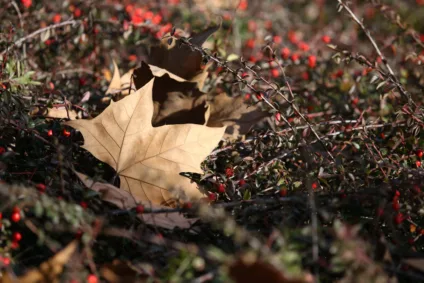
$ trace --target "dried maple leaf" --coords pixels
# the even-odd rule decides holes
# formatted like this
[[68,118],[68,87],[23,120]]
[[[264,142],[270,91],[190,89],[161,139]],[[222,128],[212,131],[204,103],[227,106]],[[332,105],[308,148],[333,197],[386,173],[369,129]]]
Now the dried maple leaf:
[[267,111],[263,111],[257,106],[248,106],[243,100],[243,96],[234,97],[230,97],[224,93],[222,93],[213,97],[211,101],[208,101],[211,113],[206,126],[213,127],[218,127],[227,126],[224,138],[237,138],[238,136],[247,134],[254,125],[269,115]]
[[249,107],[243,100],[241,96],[233,98],[228,96],[224,93],[215,96],[208,101],[207,95],[199,91],[194,84],[187,82],[171,73],[162,69],[142,63],[141,67],[134,70],[134,81],[136,88],[140,88],[154,77],[156,77],[155,84],[153,90],[153,98],[155,105],[155,109],[152,124],[156,125],[189,123],[200,124],[205,124],[210,127],[218,127],[227,126],[225,138],[236,138],[240,135],[244,135],[257,123],[269,115],[267,111],[263,111],[257,106],[253,106]]
[[[186,80],[200,83],[199,84],[199,89],[202,89],[205,80],[207,76],[206,70],[202,69],[202,56],[200,52],[193,50],[188,46],[181,43],[181,38],[169,45],[166,38],[158,45],[151,48],[148,64],[156,66],[166,70]],[[202,46],[209,36],[219,29],[220,25],[210,27],[203,31],[192,35],[190,38],[190,42],[197,46]]]
[[[114,69],[113,77],[112,78],[109,84],[109,86],[106,92],[106,94],[111,94],[113,95],[120,94],[124,96],[129,94],[130,92],[132,73],[133,75],[133,68],[122,76],[120,74],[119,69],[115,61],[113,61]],[[133,91],[135,91],[134,88]]]
[[202,194],[194,183],[179,174],[181,172],[190,172],[201,173],[200,164],[217,144],[225,131],[225,127],[213,128],[195,124],[167,125],[154,128],[151,123],[153,112],[152,90],[155,79],[152,79],[148,84],[134,93],[117,102],[112,102],[96,119],[68,121],[66,124],[82,132],[85,141],[84,148],[91,152],[98,159],[108,164],[117,171],[120,177],[120,188],[130,192],[138,201],[149,201],[154,204],[161,204],[166,203],[184,195],[189,198],[200,198]]
[[[75,172],[82,182],[89,188],[99,193],[100,197],[105,201],[113,204],[122,209],[127,209],[135,208],[138,204],[137,200],[129,192],[120,189],[108,183],[95,182],[87,176],[79,172]],[[158,214],[148,213],[137,215],[144,223],[155,226],[167,229],[173,229],[177,227],[183,229],[188,229],[199,219],[195,218],[188,219],[178,212],[174,212],[170,213],[164,213]],[[158,209],[163,208],[163,206],[155,205],[143,202],[143,205],[148,209]]]
[[134,71],[134,83],[137,89],[142,87],[153,78],[155,78],[153,89],[154,112],[152,120],[152,124],[155,126],[170,124],[181,124],[190,123],[203,125],[206,124],[209,114],[206,103],[206,95],[198,90],[195,83],[188,82],[181,78],[167,71],[157,67],[148,65],[142,61],[142,65]]

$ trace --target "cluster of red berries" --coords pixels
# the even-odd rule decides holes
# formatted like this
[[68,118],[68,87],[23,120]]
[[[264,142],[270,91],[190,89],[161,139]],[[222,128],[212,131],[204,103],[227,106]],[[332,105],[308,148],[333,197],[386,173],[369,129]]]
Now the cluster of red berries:
[[421,160],[418,160],[415,162],[416,166],[417,167],[421,167],[422,164],[421,161],[422,158],[424,154],[423,150],[420,149],[416,150],[415,155],[416,153],[417,158]]
[[[68,137],[67,138],[71,136],[71,132],[65,129],[63,129],[62,133],[64,137]],[[47,137],[48,136],[50,137],[54,135],[54,133],[52,129],[49,129],[47,133]]]
[[[290,59],[294,63],[299,63],[301,58],[301,52],[307,52],[311,49],[308,43],[299,40],[295,31],[289,31],[287,35],[288,39],[292,44],[297,46],[299,52],[293,52],[287,47],[283,47],[280,52],[281,57],[285,60]],[[313,69],[317,66],[317,57],[314,55],[308,55],[307,59],[307,63],[310,68]],[[255,45],[255,39],[251,38],[246,41],[245,46],[249,49],[253,49]],[[280,71],[276,68],[271,68],[270,75],[275,78],[280,76]],[[249,31],[254,32],[256,29],[256,23],[253,21],[248,21],[248,27]],[[262,54],[259,53],[258,55],[249,57],[249,61],[254,63],[262,58]],[[277,44],[282,44],[283,40],[281,36],[275,35],[273,38],[273,42]],[[327,35],[323,35],[321,39],[325,44],[329,44],[331,41],[331,37]],[[309,80],[309,74],[306,73],[301,75],[304,80]]]

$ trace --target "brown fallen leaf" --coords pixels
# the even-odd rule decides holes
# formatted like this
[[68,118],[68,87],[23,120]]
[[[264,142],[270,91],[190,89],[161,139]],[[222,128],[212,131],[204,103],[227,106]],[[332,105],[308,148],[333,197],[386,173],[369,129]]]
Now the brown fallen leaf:
[[402,261],[403,263],[408,265],[421,272],[424,272],[424,258],[410,258],[406,259],[403,259]]
[[[137,206],[139,202],[128,192],[118,188],[108,183],[96,182],[89,177],[79,172],[75,172],[81,181],[89,188],[99,193],[100,197],[105,201],[113,204],[122,209],[128,210]],[[167,229],[173,229],[177,227],[183,229],[188,229],[199,219],[195,218],[187,218],[182,214],[178,212],[174,212],[170,213],[162,213],[158,214],[150,213],[142,214],[138,216],[144,223],[155,226]],[[155,205],[147,202],[141,202],[148,209],[157,209],[164,208],[164,206]]]
[[119,69],[115,61],[113,60],[114,69],[113,76],[109,84],[109,86],[106,92],[106,94],[110,94],[114,95],[119,94],[123,96],[127,95],[130,93],[131,81],[133,70],[133,69],[130,70],[122,76],[120,74]]
[[132,267],[130,263],[119,261],[121,260],[115,260],[111,263],[103,265],[99,272],[102,277],[109,283],[129,283],[134,282],[132,283],[146,282],[149,277],[146,273],[141,275]]
[[259,107],[255,105],[250,107],[245,103],[242,96],[234,97],[230,97],[224,92],[213,97],[208,103],[210,106],[210,116],[206,125],[210,127],[218,127],[227,126],[224,138],[237,138],[238,136],[247,134],[254,125],[262,120],[270,114],[266,111],[262,111]]
[[120,187],[129,192],[139,201],[148,201],[155,204],[175,203],[175,198],[199,198],[203,195],[195,183],[180,175],[180,172],[190,172],[201,173],[200,164],[218,143],[225,131],[225,127],[213,128],[195,124],[167,125],[154,128],[151,123],[153,112],[152,92],[155,79],[153,79],[135,93],[117,102],[113,102],[98,116],[91,120],[80,120],[70,121],[65,124],[80,130],[86,143],[82,146],[100,160],[108,164],[117,171],[120,177]]
[[154,66],[150,66],[143,62],[141,66],[134,71],[134,82],[137,89],[142,87],[153,78],[155,78],[153,89],[154,112],[152,120],[153,126],[159,126],[169,124],[183,124],[190,123],[204,125],[207,121],[209,113],[206,103],[206,95],[198,90],[195,83],[188,82],[181,78],[167,71]]
[[[200,52],[192,50],[189,46],[181,44],[181,39],[174,41],[170,46],[167,42],[167,37],[166,35],[160,44],[151,48],[148,64],[153,65],[166,70],[186,80],[191,81],[196,77],[195,81],[199,83],[199,89],[202,89],[205,80],[207,76],[207,73],[202,69],[202,56]],[[208,37],[219,29],[220,25],[212,26],[201,32],[192,35],[190,41],[197,46],[201,46],[206,41]],[[202,73],[206,73],[206,74],[201,75]]]
[[62,274],[64,267],[69,261],[69,260],[76,250],[78,246],[78,241],[72,241],[63,249],[57,253],[51,258],[43,263],[37,268],[32,269],[22,276],[19,277],[14,280],[13,276],[8,273],[3,276],[2,281],[6,279],[7,282],[32,283],[51,283],[60,282],[60,275]]
[[246,263],[241,258],[232,264],[229,268],[229,274],[232,279],[238,283],[254,283],[258,282],[277,283],[305,283],[314,282],[312,276],[305,276],[305,278],[291,278],[287,277],[279,270],[270,264],[260,261],[256,261],[252,263]]
[[44,108],[40,109],[39,107],[33,107],[30,112],[31,117],[32,116],[43,116],[47,119],[53,119],[51,118],[62,119],[68,119],[73,120],[77,119],[78,115],[76,111],[71,109],[67,109],[63,106],[59,106],[61,107]]
[[156,77],[155,84],[153,90],[153,97],[155,108],[152,122],[154,126],[158,126],[168,124],[182,124],[186,123],[205,124],[210,127],[218,127],[227,126],[225,138],[236,138],[240,135],[245,135],[254,125],[262,120],[269,115],[267,111],[263,111],[257,106],[248,106],[243,100],[241,96],[233,98],[223,93],[219,94],[208,100],[207,95],[199,91],[194,84],[187,82],[167,71],[159,68],[142,63],[141,67],[134,70],[134,82],[137,89],[143,86],[154,77]]

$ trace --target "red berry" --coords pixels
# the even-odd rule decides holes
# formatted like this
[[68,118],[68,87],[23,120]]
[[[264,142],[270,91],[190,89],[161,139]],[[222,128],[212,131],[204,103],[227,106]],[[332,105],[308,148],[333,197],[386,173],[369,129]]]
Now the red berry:
[[215,201],[217,198],[215,193],[209,193],[208,196],[209,201]]
[[395,224],[398,225],[402,223],[404,219],[404,217],[402,213],[399,213],[395,215],[394,220]]
[[82,12],[80,8],[75,8],[74,12],[73,13],[74,17],[77,18],[81,16]]
[[247,9],[248,5],[248,4],[247,0],[241,0],[239,3],[238,8],[239,10],[244,11]]
[[144,206],[142,205],[137,205],[135,209],[135,210],[137,214],[141,214],[144,213]]
[[301,76],[303,80],[307,81],[308,79],[309,81],[309,74],[306,70],[305,72],[302,72]]
[[76,233],[75,236],[76,239],[80,239],[82,237],[83,233],[83,231],[79,229]]
[[297,35],[295,31],[292,30],[288,32],[288,38],[291,43],[296,44],[298,42]]
[[225,185],[223,184],[219,184],[218,187],[218,193],[225,193]]
[[300,57],[299,54],[295,53],[291,56],[292,61],[294,61],[294,62],[298,61]]
[[416,166],[419,167],[421,167],[421,161],[416,160],[418,161],[416,161]]
[[282,188],[281,190],[280,188],[279,194],[280,192],[280,196],[285,197],[287,196],[287,189],[286,188]]
[[255,44],[255,40],[253,39],[248,39],[246,42],[246,47],[252,49],[254,48]]
[[63,130],[63,134],[65,137],[69,137],[71,134],[71,132],[66,130],[66,129]]
[[284,47],[281,51],[281,55],[283,59],[288,59],[291,53],[290,49],[286,47]]
[[27,8],[31,7],[32,3],[32,0],[21,0],[21,2],[25,8]]
[[308,51],[310,48],[308,44],[304,42],[300,42],[298,45],[299,49],[301,49],[303,51]]
[[191,209],[192,207],[192,203],[191,202],[188,202],[184,203],[183,207],[186,209]]
[[358,101],[359,103],[359,99],[360,98],[356,97],[352,100],[352,104],[355,105],[357,105]]
[[272,77],[276,78],[279,77],[279,70],[277,69],[272,69],[271,72]]
[[310,68],[315,68],[316,66],[317,59],[315,55],[310,55],[308,58],[308,64]]
[[239,186],[242,186],[246,184],[246,181],[243,179],[239,181]]
[[281,120],[281,113],[279,112],[278,111],[275,115],[275,117],[276,121],[280,122]]
[[0,221],[3,217],[2,212],[0,212]]
[[10,245],[11,249],[18,249],[19,247],[19,243],[15,241],[12,241],[11,246]]
[[97,283],[98,281],[98,279],[96,275],[92,274],[90,274],[89,276],[88,274],[87,281],[89,283]]
[[262,100],[262,95],[260,94],[256,94],[256,98],[259,100]]
[[395,192],[395,196],[399,197],[400,195],[400,193],[397,189]]
[[399,211],[400,207],[399,201],[397,199],[397,198],[393,200],[392,205],[392,206],[395,211]]
[[81,201],[80,204],[81,207],[85,209],[89,206],[88,205],[85,201]]
[[233,168],[226,168],[225,172],[226,176],[227,177],[229,178],[233,176],[234,175],[234,171]]
[[49,131],[48,129],[47,135],[49,136],[53,136],[53,131],[51,128]]
[[19,222],[21,220],[21,216],[20,213],[12,213],[11,218],[12,221],[15,222]]
[[158,15],[153,16],[152,21],[153,24],[158,25],[162,22],[162,16],[157,14]]
[[37,190],[41,192],[44,192],[46,190],[46,186],[44,184],[40,183],[36,185]]
[[416,156],[421,159],[422,158],[424,154],[423,150],[419,149],[417,150],[416,151]]
[[257,28],[257,25],[255,21],[253,20],[249,20],[248,23],[248,30],[251,32],[255,32]]
[[264,27],[268,30],[272,29],[272,21],[268,20],[267,20],[264,25],[266,26]]
[[7,266],[8,265],[9,265],[11,261],[10,258],[3,258],[3,264]]
[[323,35],[325,36],[322,36],[321,40],[325,43],[327,44],[331,42],[331,38],[327,35]]
[[245,100],[249,100],[251,97],[252,96],[248,93],[246,94],[245,94],[244,98]]
[[282,40],[281,36],[279,36],[277,35],[273,37],[273,41],[277,44],[279,44],[283,41]]
[[16,242],[19,242],[22,238],[22,237],[21,233],[17,232],[14,232],[12,235],[12,240]]
[[0,147],[0,155],[6,152],[6,149],[4,147]]
[[313,190],[317,189],[318,185],[316,182],[313,182],[312,185],[312,189],[315,189]]
[[55,14],[53,17],[53,22],[56,24],[60,22],[61,20],[61,15],[59,14]]

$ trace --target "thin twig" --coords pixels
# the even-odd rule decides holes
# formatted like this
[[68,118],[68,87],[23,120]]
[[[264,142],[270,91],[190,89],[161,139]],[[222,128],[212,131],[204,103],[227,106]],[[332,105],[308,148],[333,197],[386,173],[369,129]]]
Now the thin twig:
[[16,41],[10,46],[1,52],[0,55],[4,55],[7,52],[13,49],[14,47],[19,46],[23,43],[46,31],[59,28],[65,26],[70,25],[75,26],[81,23],[81,21],[79,20],[75,20],[71,19],[73,20],[68,20],[60,23],[48,26],[35,31],[32,33],[24,37],[19,39]]
[[366,28],[364,24],[360,21],[350,8],[341,0],[338,0],[338,3],[350,14],[352,18],[360,27],[366,35],[373,46],[375,50],[382,60],[383,63],[387,69],[390,74],[390,75],[396,83],[397,84],[395,84],[400,93],[405,96],[408,100],[408,103],[415,106],[415,104],[410,95],[403,87],[400,83],[388,62],[386,58],[380,50],[376,42],[371,35],[370,31]]

